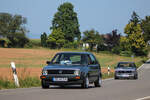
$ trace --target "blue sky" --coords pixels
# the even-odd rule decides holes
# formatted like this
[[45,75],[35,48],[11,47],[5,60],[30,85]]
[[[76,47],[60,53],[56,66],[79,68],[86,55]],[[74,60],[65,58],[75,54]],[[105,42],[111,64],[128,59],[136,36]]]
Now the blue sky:
[[50,28],[53,17],[56,12],[59,5],[64,3],[65,2],[70,2],[74,5],[74,9],[77,13],[80,26],[80,31],[82,32],[86,30],[94,29],[98,31],[101,34],[109,33],[110,32],[114,29],[118,29],[120,33],[124,33],[123,32],[125,26],[128,22],[131,17],[132,11],[136,11],[138,15],[142,18],[143,18],[148,15],[150,16],[150,8],[149,3],[150,5],[150,0],[0,0],[0,12],[5,12],[13,14],[19,14],[27,18],[27,23],[26,27],[30,32],[26,35],[30,38],[40,38],[41,33],[45,32],[49,35],[51,33],[49,28]]

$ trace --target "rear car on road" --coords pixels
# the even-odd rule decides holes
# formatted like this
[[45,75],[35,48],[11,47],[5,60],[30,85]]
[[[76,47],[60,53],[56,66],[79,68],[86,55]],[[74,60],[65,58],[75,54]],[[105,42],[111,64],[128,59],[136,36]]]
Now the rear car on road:
[[61,86],[68,85],[80,85],[84,88],[88,88],[88,87],[90,83],[94,83],[95,85],[95,87],[100,87],[102,82],[102,76],[101,69],[100,65],[93,54],[88,52],[59,52],[61,53],[57,53],[51,61],[47,61],[47,63],[48,65],[44,67],[42,71],[42,75],[40,76],[42,85],[42,88],[49,88],[50,85],[57,85]]
[[119,62],[116,68],[115,67],[115,72],[114,77],[115,79],[126,78],[138,79],[138,74],[136,66],[134,62]]

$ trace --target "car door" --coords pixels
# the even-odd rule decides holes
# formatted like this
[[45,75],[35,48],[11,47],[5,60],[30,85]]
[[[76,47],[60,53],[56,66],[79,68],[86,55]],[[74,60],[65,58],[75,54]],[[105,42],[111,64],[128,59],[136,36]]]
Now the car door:
[[91,81],[95,81],[97,78],[99,74],[100,66],[96,60],[97,59],[93,56],[95,55],[90,54],[89,56],[88,54],[89,63],[88,61],[89,73],[89,80]]

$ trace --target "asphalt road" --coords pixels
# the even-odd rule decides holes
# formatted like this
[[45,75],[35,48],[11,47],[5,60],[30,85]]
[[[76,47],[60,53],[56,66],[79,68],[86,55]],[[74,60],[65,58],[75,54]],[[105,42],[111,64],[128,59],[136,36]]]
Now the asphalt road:
[[[93,88],[95,87],[91,85],[89,89],[83,89],[78,86],[71,86],[63,88],[57,87],[52,87],[49,89],[42,89],[41,87],[31,88],[23,88],[4,90],[0,90],[0,100],[136,100],[136,99],[145,97],[150,96],[150,62],[148,63],[143,65],[139,70],[139,79],[137,80],[113,80],[115,79],[104,80],[101,88]],[[146,100],[150,100],[150,99],[144,99]]]

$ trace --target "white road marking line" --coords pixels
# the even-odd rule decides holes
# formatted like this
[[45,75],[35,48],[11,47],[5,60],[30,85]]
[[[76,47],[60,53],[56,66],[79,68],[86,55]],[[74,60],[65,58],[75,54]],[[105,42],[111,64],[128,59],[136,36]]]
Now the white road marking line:
[[[143,63],[137,70],[140,70],[144,65]],[[150,61],[150,59],[148,60],[147,61],[147,62]]]
[[137,99],[135,100],[141,100],[150,99],[150,96],[146,96],[148,97],[145,97]]

